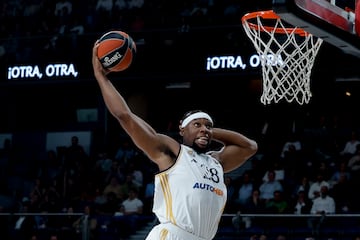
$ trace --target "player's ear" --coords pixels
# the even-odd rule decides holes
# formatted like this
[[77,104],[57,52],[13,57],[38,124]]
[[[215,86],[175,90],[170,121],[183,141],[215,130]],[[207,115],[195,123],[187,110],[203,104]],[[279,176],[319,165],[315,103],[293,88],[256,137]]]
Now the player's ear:
[[184,132],[184,128],[183,127],[182,128],[180,124],[179,129],[179,133],[181,136],[185,135],[182,133]]

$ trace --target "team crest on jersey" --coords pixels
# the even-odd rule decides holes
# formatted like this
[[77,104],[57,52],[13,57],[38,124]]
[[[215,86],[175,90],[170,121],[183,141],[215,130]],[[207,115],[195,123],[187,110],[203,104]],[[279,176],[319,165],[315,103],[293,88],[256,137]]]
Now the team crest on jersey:
[[189,149],[187,152],[189,155],[193,155],[194,153],[194,151]]

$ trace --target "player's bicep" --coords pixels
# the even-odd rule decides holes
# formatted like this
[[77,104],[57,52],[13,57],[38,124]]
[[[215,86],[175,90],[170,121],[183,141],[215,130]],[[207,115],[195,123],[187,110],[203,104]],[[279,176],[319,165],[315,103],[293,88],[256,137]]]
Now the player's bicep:
[[245,161],[251,157],[251,155],[241,147],[233,145],[225,146],[222,150],[217,153],[219,161],[220,161],[223,167],[224,171],[225,172],[229,172],[239,167],[243,164],[245,163]]
[[178,154],[180,150],[180,145],[177,141],[170,137],[166,135],[161,134],[157,134],[156,139],[153,139],[154,143],[150,148],[149,144],[146,148],[149,147],[147,150],[144,150],[148,156],[152,161],[156,163],[161,171],[167,169],[173,165],[174,164]]
[[149,124],[139,117],[134,114],[130,114],[128,118],[127,119],[121,118],[123,119],[119,120],[121,125],[130,137],[136,146],[146,153],[151,149],[156,148],[157,145],[160,144],[157,134],[157,133]]

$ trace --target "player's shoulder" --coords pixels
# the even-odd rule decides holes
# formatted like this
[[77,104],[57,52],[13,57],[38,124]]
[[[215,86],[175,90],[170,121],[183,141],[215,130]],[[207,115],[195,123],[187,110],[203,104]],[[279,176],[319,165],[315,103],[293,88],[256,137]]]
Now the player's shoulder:
[[222,148],[218,150],[208,151],[207,154],[211,156],[211,157],[215,159],[219,162],[221,162],[221,154],[223,151],[225,147],[222,147]]

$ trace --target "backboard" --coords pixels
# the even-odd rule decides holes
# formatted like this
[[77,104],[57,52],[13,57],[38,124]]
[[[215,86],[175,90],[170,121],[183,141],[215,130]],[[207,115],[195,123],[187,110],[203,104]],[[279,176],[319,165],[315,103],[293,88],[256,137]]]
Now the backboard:
[[360,0],[281,0],[273,0],[274,11],[286,21],[294,26],[298,26],[311,33],[321,38],[345,52],[360,58]]

